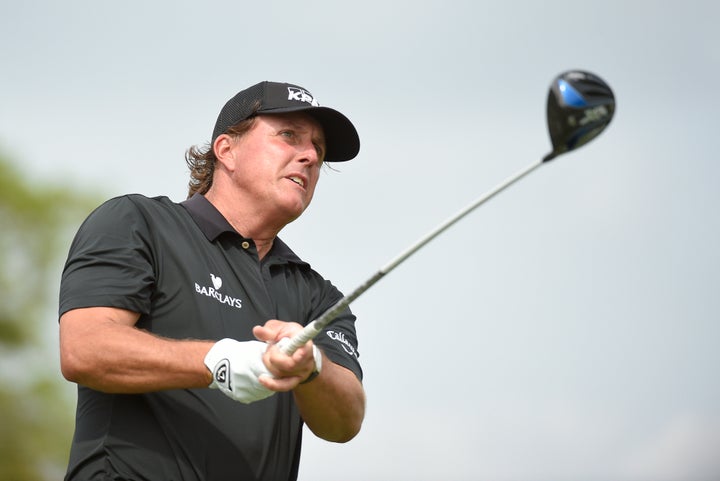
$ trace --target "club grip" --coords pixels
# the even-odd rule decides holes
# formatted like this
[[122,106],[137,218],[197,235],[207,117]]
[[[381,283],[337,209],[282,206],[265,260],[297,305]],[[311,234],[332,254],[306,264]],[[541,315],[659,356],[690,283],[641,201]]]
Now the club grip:
[[302,331],[290,338],[286,338],[281,341],[278,346],[283,353],[290,356],[298,349],[311,340],[322,330],[322,327],[317,325],[317,321],[313,321],[305,326]]

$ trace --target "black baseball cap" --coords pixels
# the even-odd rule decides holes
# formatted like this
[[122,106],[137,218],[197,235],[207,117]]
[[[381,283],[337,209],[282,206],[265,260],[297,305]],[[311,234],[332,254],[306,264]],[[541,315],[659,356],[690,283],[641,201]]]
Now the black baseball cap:
[[[358,154],[360,145],[358,133],[348,118],[336,110],[326,107],[321,107],[317,101],[308,90],[293,84],[263,81],[238,93],[226,103],[220,112],[213,132],[212,143],[220,135],[224,133],[232,126],[255,115],[278,114],[294,112],[305,112],[314,117],[323,128],[326,141],[325,161],[333,162],[346,161],[353,158]],[[258,104],[259,108],[255,109]]]

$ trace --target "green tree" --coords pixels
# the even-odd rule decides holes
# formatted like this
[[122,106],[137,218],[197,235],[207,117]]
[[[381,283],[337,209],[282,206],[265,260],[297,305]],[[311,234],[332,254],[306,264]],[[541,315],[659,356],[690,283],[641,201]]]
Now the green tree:
[[0,305],[0,481],[40,481],[59,478],[66,464],[72,428],[73,412],[68,385],[58,372],[57,347],[47,340],[57,334],[57,289],[61,267],[73,231],[96,203],[96,196],[76,192],[67,186],[39,185],[24,178],[7,158],[0,153]]

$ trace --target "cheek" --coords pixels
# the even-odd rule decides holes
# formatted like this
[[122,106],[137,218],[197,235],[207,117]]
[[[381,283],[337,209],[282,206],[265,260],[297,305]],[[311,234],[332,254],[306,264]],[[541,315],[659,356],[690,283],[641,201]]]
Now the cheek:
[[314,193],[315,190],[319,181],[319,171],[315,172],[314,172],[312,176],[309,180],[310,185],[310,189],[308,189],[310,193]]

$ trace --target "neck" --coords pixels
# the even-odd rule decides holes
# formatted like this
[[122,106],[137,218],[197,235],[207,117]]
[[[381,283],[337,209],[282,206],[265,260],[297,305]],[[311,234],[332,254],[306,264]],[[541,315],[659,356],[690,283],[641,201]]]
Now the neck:
[[219,211],[236,231],[244,237],[252,239],[256,246],[259,258],[264,258],[271,248],[275,239],[280,231],[287,224],[276,221],[264,213],[262,207],[246,199],[232,199],[225,196],[219,195],[217,191],[211,188],[205,195],[206,199]]

